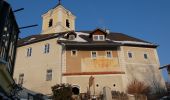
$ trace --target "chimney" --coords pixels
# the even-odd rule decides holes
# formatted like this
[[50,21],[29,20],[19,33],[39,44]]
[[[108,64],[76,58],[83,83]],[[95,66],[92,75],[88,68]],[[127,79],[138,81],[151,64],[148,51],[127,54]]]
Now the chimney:
[[110,30],[109,29],[105,29],[106,33],[109,34],[110,34]]

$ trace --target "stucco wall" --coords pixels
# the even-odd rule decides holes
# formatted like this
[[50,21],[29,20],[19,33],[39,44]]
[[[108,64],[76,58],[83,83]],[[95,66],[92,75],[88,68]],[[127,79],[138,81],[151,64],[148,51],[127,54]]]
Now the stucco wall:
[[[153,82],[154,82],[162,87],[165,87],[165,83],[163,78],[159,69],[160,66],[159,61],[156,50],[155,48],[147,48],[135,47],[131,47],[125,46],[123,47],[125,60],[126,68],[126,73],[128,80],[127,84],[132,81],[132,80],[137,79],[146,83],[151,84],[149,85],[153,86]],[[128,57],[128,52],[131,52],[133,57],[131,58]],[[144,59],[144,56],[145,52],[148,56],[148,59]]]
[[[99,93],[105,85],[113,89],[112,90],[126,91],[126,87],[128,83],[135,78],[148,83],[155,78],[156,80],[160,80],[159,83],[163,86],[165,86],[164,81],[161,75],[159,68],[159,60],[157,54],[156,49],[151,48],[131,47],[124,46],[118,49],[112,50],[112,58],[106,58],[106,50],[92,50],[97,52],[97,58],[93,59],[91,57],[91,51],[87,50],[77,50],[77,56],[71,56],[71,50],[67,50],[63,52],[61,58],[61,46],[57,43],[55,38],[48,40],[32,44],[25,46],[19,47],[17,52],[17,56],[14,74],[14,77],[18,82],[19,74],[24,73],[24,82],[23,86],[29,89],[34,91],[39,92],[46,94],[51,94],[51,86],[61,82],[65,83],[69,83],[73,85],[79,85],[81,93],[88,91],[87,90],[90,74],[86,73],[84,76],[81,72],[105,72],[116,71],[125,72],[125,74],[120,73],[118,74],[106,74],[102,73],[97,75],[96,74],[92,75],[95,77],[95,83],[96,92]],[[46,72],[49,68],[53,70],[53,77],[52,81],[46,81]],[[44,54],[44,45],[48,43],[50,44],[50,51],[48,54]],[[27,58],[27,48],[32,47],[32,56]],[[128,58],[128,52],[133,52],[133,58]],[[148,59],[144,59],[143,54],[148,53]],[[67,75],[67,73],[77,73],[80,75],[73,74]],[[64,73],[61,80],[61,72]],[[97,83],[100,87],[96,87]],[[117,85],[114,88],[113,84]],[[60,63],[62,58],[62,64]],[[62,65],[62,70],[61,68]]]
[[[61,48],[60,46],[56,44],[56,39],[53,39],[49,40],[32,44],[25,46],[19,47],[17,51],[16,61],[14,73],[14,79],[17,79],[18,82],[19,74],[24,73],[24,82],[23,86],[29,89],[37,92],[41,92],[45,94],[50,94],[51,92],[51,86],[53,86],[55,84],[60,83],[61,69]],[[52,69],[52,77],[53,77],[51,81],[46,81],[46,72],[48,69]],[[48,54],[45,54],[44,51],[44,45],[46,44],[49,43],[50,45],[50,50]],[[28,47],[32,47],[32,55],[31,57],[27,57],[27,48],[30,48]]]
[[[129,63],[133,64],[131,63],[138,64],[158,64],[157,59],[156,61],[156,56],[154,52],[154,48],[150,48],[136,47],[132,47],[124,46],[124,52],[126,63]],[[128,52],[131,52],[133,57],[131,58],[128,57]],[[144,56],[145,52],[148,56],[148,59],[144,59]]]
[[107,58],[106,55],[106,51],[108,50],[93,50],[97,52],[97,58],[91,58],[91,51],[87,50],[88,51],[82,50],[77,50],[77,54],[76,56],[72,55],[71,54],[71,50],[67,50],[66,53],[66,64],[67,70],[65,71],[69,73],[74,72],[98,72],[103,71],[101,72],[106,71],[121,71],[119,64],[117,51],[115,50],[110,51],[112,52],[112,58]]
[[[92,76],[94,77],[94,82],[95,90],[96,94],[100,94],[105,86],[110,87],[112,90],[123,91],[122,82],[122,76],[120,75],[115,75],[112,74],[108,75],[96,75]],[[81,76],[65,76],[67,80],[67,82],[73,85],[80,87],[80,92],[82,93],[86,93],[89,85],[89,79],[91,75],[85,75]],[[91,88],[91,92],[93,95],[94,90],[93,85]],[[98,83],[98,87],[96,86]]]

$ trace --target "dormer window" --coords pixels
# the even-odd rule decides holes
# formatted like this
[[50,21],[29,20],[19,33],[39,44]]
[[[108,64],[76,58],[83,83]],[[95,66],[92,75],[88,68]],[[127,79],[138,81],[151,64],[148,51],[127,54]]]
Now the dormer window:
[[66,27],[70,28],[70,23],[68,19],[66,19]]
[[93,35],[93,40],[96,41],[104,41],[105,38],[104,35]]
[[76,37],[77,36],[75,32],[69,32],[66,37],[68,40],[74,40]]
[[104,35],[99,35],[99,40],[104,40]]
[[53,23],[53,19],[50,19],[49,23],[49,27],[52,27]]
[[75,35],[69,35],[68,39],[70,40],[74,40],[75,39]]

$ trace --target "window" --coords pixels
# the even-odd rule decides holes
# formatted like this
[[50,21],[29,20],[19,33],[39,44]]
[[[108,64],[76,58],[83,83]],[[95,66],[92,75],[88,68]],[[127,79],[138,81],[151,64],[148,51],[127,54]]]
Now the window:
[[49,27],[51,27],[53,24],[53,19],[50,19],[49,23]]
[[68,19],[66,19],[66,27],[70,28],[70,23]]
[[144,54],[144,59],[148,59],[148,55],[146,54]]
[[104,40],[104,35],[99,35],[99,40]]
[[32,48],[31,47],[27,49],[27,57],[30,57],[32,54]]
[[96,41],[103,41],[104,39],[104,35],[93,35],[93,40]]
[[50,45],[51,44],[46,44],[44,47],[44,53],[49,53]]
[[69,40],[74,40],[75,39],[75,35],[69,35]]
[[96,35],[94,35],[93,38],[93,40],[98,40],[98,36]]
[[91,53],[91,57],[94,58],[98,57],[97,56],[97,52],[96,51],[92,51]]
[[107,51],[106,54],[107,58],[112,58],[112,52],[111,51]]
[[71,56],[77,56],[77,50],[71,50]]
[[128,57],[130,58],[134,57],[133,56],[131,52],[128,52]]
[[23,73],[19,75],[18,85],[19,83],[19,85],[23,85],[24,78],[24,74]]
[[77,87],[73,87],[72,89],[72,93],[75,95],[79,95],[80,91],[81,90]]
[[46,77],[46,81],[48,81],[52,80],[52,69],[48,69],[50,70],[47,70]]

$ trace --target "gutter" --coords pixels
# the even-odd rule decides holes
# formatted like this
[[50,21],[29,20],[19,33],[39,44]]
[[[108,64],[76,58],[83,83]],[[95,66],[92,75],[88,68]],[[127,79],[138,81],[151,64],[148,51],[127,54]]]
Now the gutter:
[[62,78],[63,76],[62,72],[63,68],[63,55],[65,47],[65,44],[64,43],[60,43],[61,47],[61,69],[60,67],[61,71],[60,81],[61,85],[63,82]]

